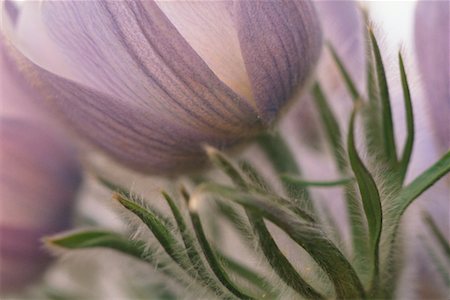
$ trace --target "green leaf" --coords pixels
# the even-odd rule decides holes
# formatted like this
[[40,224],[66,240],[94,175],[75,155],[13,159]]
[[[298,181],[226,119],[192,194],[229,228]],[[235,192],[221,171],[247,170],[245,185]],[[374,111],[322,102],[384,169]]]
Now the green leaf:
[[[381,125],[381,117],[380,102],[377,78],[376,79],[375,64],[373,54],[373,49],[370,38],[370,29],[365,30],[366,48],[367,83],[367,85],[369,102],[363,111],[366,148],[370,150],[370,157],[374,162],[378,162],[380,157],[383,157],[384,150]],[[364,12],[365,24],[369,24],[369,19],[368,12]]]
[[[293,154],[280,133],[275,133],[271,134],[267,133],[268,134],[263,134],[258,138],[258,142],[262,149],[265,153],[273,167],[278,174],[286,173],[295,174],[300,176],[301,172],[296,160],[295,159]],[[282,184],[288,196],[298,202],[299,206],[308,210],[309,212],[314,213],[314,207],[307,189],[296,190],[291,188],[287,182],[284,182],[282,178],[280,178]]]
[[[212,162],[226,174],[239,189],[252,191],[251,185],[246,182],[243,178],[240,173],[226,157],[217,150],[211,147],[208,147],[207,152],[209,157]],[[274,202],[278,204],[288,208],[302,218],[310,221],[315,222],[315,218],[310,214],[306,211],[299,207],[295,204],[288,200],[276,195],[272,195],[268,194],[267,196]],[[255,192],[265,192],[256,190]],[[285,184],[288,184],[287,180]],[[300,189],[304,189],[301,186]]]
[[243,160],[239,162],[239,166],[240,168],[244,173],[253,185],[256,188],[264,192],[268,192],[272,193],[272,191],[269,184],[265,180],[264,178],[250,162],[245,160]]
[[129,240],[115,233],[104,231],[82,231],[78,232],[71,232],[64,234],[45,238],[45,243],[51,247],[57,246],[67,249],[82,249],[99,247],[113,249],[128,255],[133,256],[139,259],[143,259],[151,255],[150,250],[146,250],[146,244],[142,241],[135,241]]
[[348,152],[350,163],[358,184],[368,225],[372,251],[373,273],[372,287],[377,289],[379,270],[379,244],[382,227],[382,211],[379,191],[373,178],[363,163],[358,154],[356,149],[354,137],[354,131],[356,110],[354,110],[351,117],[350,126],[348,136]]
[[[262,218],[257,214],[247,209],[245,210],[254,233],[258,238],[258,242],[261,249],[269,263],[280,278],[288,285],[304,297],[310,299],[323,299],[323,296],[316,291],[305,281],[290,263],[288,259],[283,254],[273,239]],[[213,162],[226,173],[238,188],[245,191],[251,191],[250,187],[241,176],[239,171],[217,150],[210,148],[208,150],[208,155]],[[279,204],[283,205],[300,214],[300,216],[304,217],[303,212],[296,207],[292,206],[290,202],[279,197],[273,197],[273,201]]]
[[406,115],[407,131],[407,137],[400,162],[399,167],[401,178],[401,182],[403,182],[409,165],[413,147],[415,134],[413,110],[409,85],[401,53],[399,53],[399,61],[403,92],[405,108]]
[[390,267],[395,264],[397,235],[398,236],[401,219],[402,216],[411,203],[441,178],[450,172],[450,151],[442,157],[442,158],[420,175],[408,185],[402,189],[400,193],[392,200],[396,201],[391,210],[386,213],[386,227],[390,230],[386,234],[385,250],[388,254],[383,272],[384,276],[383,281],[387,284],[391,284],[396,274],[390,270]]
[[254,237],[251,226],[245,218],[245,217],[238,213],[236,209],[230,205],[221,201],[216,201],[216,204],[219,211],[230,223],[238,232],[245,242],[246,241],[250,249],[252,249],[254,244]]
[[425,223],[426,223],[430,230],[433,234],[435,238],[438,242],[441,248],[445,254],[448,261],[449,263],[450,261],[450,244],[449,242],[444,235],[440,230],[436,224],[431,216],[427,213],[425,213],[424,216]]
[[208,157],[213,163],[215,165],[221,169],[232,181],[235,185],[241,188],[248,188],[248,184],[247,183],[243,178],[237,169],[226,159],[224,155],[220,153],[217,149],[208,146],[206,149]]
[[340,227],[337,223],[335,219],[335,218],[331,212],[329,207],[325,203],[321,208],[323,212],[323,216],[325,220],[326,224],[325,228],[329,234],[331,238],[339,247],[341,249],[347,254],[343,236],[341,232],[341,228]]
[[304,180],[294,175],[288,174],[283,174],[281,175],[284,180],[288,182],[292,185],[296,185],[300,187],[318,187],[323,188],[332,187],[336,187],[340,186],[345,185],[352,182],[355,178],[346,178],[330,181],[312,181]]
[[175,203],[171,197],[167,193],[163,191],[162,194],[169,206],[175,219],[178,226],[178,229],[182,237],[185,247],[188,256],[201,281],[206,285],[213,289],[219,296],[223,294],[222,288],[217,284],[215,279],[205,266],[202,259],[200,254],[197,249],[197,246],[193,237],[190,233],[185,221],[180,211]]
[[342,173],[346,168],[347,164],[344,155],[344,150],[342,144],[342,137],[339,124],[333,112],[319,83],[315,83],[313,87],[312,93],[315,99],[315,103],[320,114],[322,122],[324,125],[327,138],[328,136],[328,141],[332,149],[334,156],[338,168]]
[[279,248],[265,224],[263,218],[259,216],[259,214],[247,209],[246,210],[247,214],[255,233],[258,237],[260,247],[269,263],[277,275],[290,287],[307,299],[325,299],[323,295],[322,295],[306,282],[295,269]]
[[309,253],[316,262],[326,273],[334,285],[337,297],[345,299],[364,298],[364,292],[363,287],[356,273],[350,264],[335,245],[325,237],[324,233],[315,225],[309,222],[305,222],[298,219],[298,217],[291,212],[266,200],[260,195],[237,191],[233,189],[215,184],[203,184],[198,187],[192,201],[196,202],[200,201],[203,197],[211,195],[215,196],[220,195],[224,198],[234,201],[255,212],[272,222],[284,231],[298,244]]
[[130,200],[125,195],[114,193],[113,199],[117,200],[122,206],[134,214],[149,228],[166,252],[172,259],[175,262],[183,269],[189,273],[192,277],[196,277],[191,268],[190,264],[184,256],[184,249],[179,243],[164,223],[159,220],[152,212]]
[[411,203],[424,192],[441,178],[450,172],[450,150],[443,157],[415,179],[408,185],[402,190],[396,201],[398,205],[396,207],[397,217],[400,218],[400,217]]
[[349,73],[345,67],[344,64],[334,48],[330,43],[328,43],[328,47],[333,58],[343,78],[349,92],[353,100],[353,101],[357,101],[361,98],[355,84],[354,83]]
[[[113,192],[123,195],[125,198],[129,199],[133,199],[134,197],[130,190],[118,184],[112,182],[105,178],[98,176],[97,175],[97,180],[104,186]],[[146,205],[148,206],[146,209],[151,211],[152,215],[153,214],[167,226],[171,228],[175,228],[174,224],[172,224],[171,220],[168,218],[161,212],[155,207],[149,204]]]
[[106,231],[93,230],[87,231],[71,232],[45,238],[45,242],[50,248],[57,247],[72,250],[81,249],[102,248],[114,250],[133,257],[150,264],[156,269],[159,270],[169,278],[175,280],[181,285],[187,287],[191,285],[186,279],[167,268],[167,263],[160,259],[155,259],[156,251],[148,247],[144,241],[136,240],[130,240],[118,234]]
[[378,81],[378,88],[380,95],[382,111],[382,119],[383,137],[384,153],[386,160],[391,167],[391,168],[395,168],[397,163],[397,157],[395,140],[394,133],[394,128],[392,118],[390,99],[388,86],[384,67],[380,50],[377,41],[373,32],[369,30],[370,39],[372,44],[372,48],[375,60],[377,77]]
[[257,273],[246,266],[224,254],[219,250],[215,249],[218,256],[223,263],[225,267],[233,272],[237,275],[246,280],[250,283],[257,287],[261,290],[266,292],[268,294],[261,295],[261,298],[267,298],[272,299],[279,298],[280,291],[279,291],[272,286],[269,281],[268,281]]
[[190,205],[190,214],[192,223],[198,240],[208,263],[213,272],[222,284],[233,294],[240,299],[254,299],[252,296],[248,295],[232,282],[227,273],[223,268],[220,263],[208,241],[203,229],[202,223],[194,205]]
[[[336,118],[329,105],[326,96],[323,92],[318,82],[313,89],[313,94],[316,100],[317,107],[321,116],[329,143],[333,151],[336,165],[339,171],[342,176],[349,176],[348,163],[345,156],[345,152],[342,143],[343,143],[340,128]],[[354,186],[353,184],[347,184],[344,191],[350,227],[351,227],[351,236],[354,255],[359,258],[363,258],[368,254],[367,239],[367,229],[364,220],[362,208]],[[364,263],[364,259],[356,260],[358,272],[367,269]],[[343,72],[346,72],[342,64],[340,64]],[[351,82],[350,86],[354,86]]]

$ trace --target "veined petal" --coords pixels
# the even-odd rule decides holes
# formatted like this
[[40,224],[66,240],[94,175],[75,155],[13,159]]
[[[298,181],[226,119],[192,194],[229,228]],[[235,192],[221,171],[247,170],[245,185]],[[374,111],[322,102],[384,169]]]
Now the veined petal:
[[415,24],[415,41],[417,58],[425,91],[426,97],[431,109],[432,119],[437,135],[440,144],[444,152],[450,149],[450,22],[450,9],[448,1],[421,1],[417,4]]
[[[251,1],[235,2],[211,2],[99,1],[48,1],[41,4],[39,15],[52,44],[65,59],[63,63],[78,71],[66,73],[56,72],[27,55],[28,63],[40,79],[40,85],[54,105],[77,131],[124,163],[143,171],[165,173],[195,164],[204,159],[202,144],[207,143],[220,148],[227,147],[259,133],[288,99],[295,88],[303,82],[316,60],[320,43],[320,33],[311,3],[302,1],[268,2],[258,16],[248,16],[250,7],[243,3],[260,3]],[[266,67],[280,67],[267,73],[274,78],[275,85],[258,70],[257,64],[265,65],[266,59],[273,59],[275,63]],[[251,57],[250,46],[259,47],[261,41],[266,49],[255,59]],[[265,41],[258,23],[265,20],[269,39]],[[262,101],[254,98],[256,89]],[[243,50],[242,43],[246,43],[247,51]],[[244,9],[243,18],[238,17]],[[213,23],[219,17],[221,22]],[[268,87],[258,86],[268,83]],[[270,18],[264,17],[269,12]],[[265,92],[271,93],[267,98]]]
[[269,123],[274,119],[281,106],[290,99],[295,88],[304,81],[320,55],[321,39],[320,29],[313,5],[310,1],[301,1],[282,0],[278,1],[236,1],[236,17],[239,37],[243,57],[253,90],[254,97],[263,120]]
[[44,20],[51,35],[63,49],[67,57],[96,85],[84,84],[109,95],[114,95],[131,106],[147,109],[155,115],[176,115],[180,121],[190,126],[204,129],[213,128],[223,131],[233,131],[257,123],[257,115],[247,102],[235,93],[214,75],[207,65],[190,46],[153,1],[70,1],[68,2],[43,2],[42,12]]
[[177,116],[169,115],[170,116],[160,115],[134,107],[130,107],[126,102],[77,83],[65,79],[34,66],[35,70],[39,76],[45,83],[42,87],[53,101],[54,108],[60,111],[65,118],[79,133],[123,163],[137,170],[144,171],[152,171],[158,173],[169,173],[175,170],[193,167],[204,161],[202,145],[207,144],[216,145],[221,148],[226,148],[235,144],[249,133],[244,130],[239,133],[222,135],[215,130],[201,130],[173,120]]
[[187,42],[206,63],[213,72],[226,84],[230,87],[238,94],[246,99],[253,104],[253,97],[250,82],[245,67],[240,47],[237,30],[233,14],[234,6],[233,1],[182,1],[178,0],[172,1],[162,0],[164,1],[156,1],[157,5],[165,14]]

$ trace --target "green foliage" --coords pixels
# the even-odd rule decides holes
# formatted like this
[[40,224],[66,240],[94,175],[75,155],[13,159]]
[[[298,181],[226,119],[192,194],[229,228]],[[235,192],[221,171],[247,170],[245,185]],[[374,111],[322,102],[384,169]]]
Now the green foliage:
[[351,167],[358,183],[359,188],[364,209],[367,220],[369,232],[370,246],[373,257],[372,256],[373,267],[373,276],[371,285],[373,290],[377,288],[379,279],[379,245],[382,227],[382,212],[380,196],[376,183],[372,176],[365,166],[358,154],[355,144],[354,129],[356,108],[351,117],[348,140],[348,153]]
[[[368,87],[367,96],[359,91],[333,47],[329,48],[356,107],[347,124],[340,124],[328,102],[327,96],[317,82],[311,90],[322,124],[322,129],[332,152],[339,178],[334,180],[324,179],[313,181],[304,178],[293,152],[279,132],[267,133],[258,138],[257,145],[261,148],[283,187],[283,192],[276,191],[275,185],[260,173],[253,162],[241,160],[237,163],[216,149],[207,146],[206,151],[212,165],[228,177],[226,182],[205,175],[204,179],[191,180],[196,184],[189,189],[182,187],[179,191],[161,192],[171,213],[167,215],[144,201],[137,203],[127,189],[100,178],[101,183],[114,192],[113,197],[125,211],[135,216],[142,226],[153,233],[151,241],[128,238],[109,231],[98,230],[69,233],[48,238],[47,245],[70,251],[95,248],[106,248],[135,258],[154,267],[187,291],[220,299],[277,299],[289,297],[311,299],[334,299],[392,298],[395,291],[396,277],[400,271],[399,253],[402,249],[399,242],[401,217],[412,202],[450,171],[450,152],[407,185],[403,184],[409,165],[414,142],[414,117],[409,84],[403,60],[399,54],[399,64],[407,124],[407,136],[401,156],[397,158],[389,90],[381,54],[375,35],[368,31]],[[316,205],[315,189],[340,189],[347,202],[351,242],[344,250],[342,235],[336,227],[334,212]],[[230,225],[255,260],[238,260],[222,249],[220,241],[213,239],[207,218],[203,216],[204,208],[215,214],[212,221],[221,228]],[[433,246],[426,245],[443,277],[448,280],[450,245],[431,218],[426,216],[425,221],[438,249],[447,261],[443,262]],[[277,227],[290,241],[294,250],[302,257],[301,262],[293,261],[272,231],[271,226]],[[361,154],[355,132],[359,118],[364,126],[366,157]],[[380,162],[383,173],[380,180],[373,175],[379,170],[373,168],[373,162]],[[340,128],[346,125],[349,129],[345,144]]]

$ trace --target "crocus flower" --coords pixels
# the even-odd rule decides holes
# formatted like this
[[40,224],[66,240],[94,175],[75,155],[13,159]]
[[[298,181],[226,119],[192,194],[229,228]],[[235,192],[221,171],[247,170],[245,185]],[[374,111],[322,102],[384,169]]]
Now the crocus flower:
[[69,227],[75,194],[80,182],[80,170],[74,150],[61,133],[53,128],[54,124],[45,115],[33,102],[36,98],[28,83],[24,80],[7,53],[2,38],[0,64],[2,80],[0,122],[0,294],[19,291],[38,278],[50,261],[50,257],[42,247],[40,239],[45,235],[55,233]]
[[209,144],[219,148],[226,148],[255,135],[272,123],[280,110],[307,78],[320,54],[321,44],[321,33],[313,5],[310,1],[288,1],[52,1],[40,3],[24,3],[18,20],[15,40],[25,56],[34,64],[46,94],[50,96],[53,105],[78,132],[121,162],[135,169],[148,172],[164,173],[198,165],[203,158],[202,144]]
[[418,65],[420,70],[427,99],[430,107],[437,139],[444,152],[450,149],[450,43],[450,28],[449,3],[445,1],[420,1],[417,6],[416,12],[415,33],[415,42]]

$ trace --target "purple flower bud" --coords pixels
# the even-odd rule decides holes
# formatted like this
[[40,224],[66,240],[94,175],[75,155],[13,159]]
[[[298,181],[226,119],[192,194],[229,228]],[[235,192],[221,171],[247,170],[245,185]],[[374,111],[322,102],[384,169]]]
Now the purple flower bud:
[[426,97],[431,109],[433,123],[436,131],[436,136],[444,152],[450,149],[450,28],[449,3],[446,1],[420,1],[417,5],[416,11],[415,30],[415,42],[418,64],[423,82]]
[[77,131],[121,162],[133,168],[146,172],[165,173],[196,166],[204,159],[202,144],[207,143],[219,148],[225,148],[253,136],[272,123],[280,110],[310,74],[321,50],[321,34],[314,8],[311,1],[279,1],[57,1],[45,2],[35,9],[32,2],[24,6],[16,31],[31,47],[21,47],[24,54],[34,63],[54,106]]
[[49,125],[54,125],[33,102],[36,98],[28,84],[22,77],[5,51],[4,40],[1,40],[0,67],[2,78],[0,125],[0,293],[6,293],[20,290],[33,281],[41,274],[50,260],[48,255],[42,248],[40,240],[44,235],[55,233],[67,228],[70,223],[74,197],[81,180],[80,168],[73,149],[59,132]]

